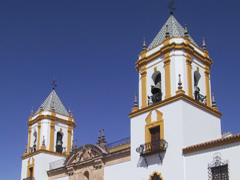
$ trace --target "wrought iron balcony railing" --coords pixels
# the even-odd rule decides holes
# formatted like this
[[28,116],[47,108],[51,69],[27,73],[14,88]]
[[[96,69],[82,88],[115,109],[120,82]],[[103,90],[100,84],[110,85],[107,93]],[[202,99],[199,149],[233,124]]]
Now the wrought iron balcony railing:
[[158,153],[165,152],[168,146],[168,144],[165,139],[161,139],[159,140],[143,144],[139,146],[136,150],[139,154],[140,152],[140,156],[144,156],[153,154]]
[[33,177],[29,177],[27,178],[22,179],[24,180],[35,180],[35,178]]
[[162,95],[161,91],[151,96],[148,96],[148,105],[150,105],[160,101],[162,101]]
[[195,100],[199,101],[201,103],[206,104],[206,96],[204,96],[197,91],[196,90],[194,94],[195,96]]

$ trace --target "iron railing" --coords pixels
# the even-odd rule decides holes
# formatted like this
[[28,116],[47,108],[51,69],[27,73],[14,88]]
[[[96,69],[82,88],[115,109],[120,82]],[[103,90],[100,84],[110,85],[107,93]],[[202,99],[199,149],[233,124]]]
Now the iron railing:
[[120,145],[125,144],[130,142],[130,137],[128,137],[123,139],[107,144],[107,149]]
[[150,105],[160,101],[162,101],[162,95],[161,91],[157,93],[152,95],[153,96],[148,96],[148,105]]
[[139,146],[136,150],[139,154],[140,152],[140,156],[142,156],[158,153],[165,152],[168,146],[168,144],[165,139],[161,139],[159,140],[143,144]]
[[195,96],[195,100],[200,101],[198,102],[202,103],[206,105],[206,96],[204,96],[197,91],[196,90],[194,94]]
[[22,179],[24,180],[35,180],[35,178],[33,177],[29,177],[27,178]]
[[49,163],[49,170],[50,170],[62,167],[63,165],[64,167],[65,159],[62,159]]

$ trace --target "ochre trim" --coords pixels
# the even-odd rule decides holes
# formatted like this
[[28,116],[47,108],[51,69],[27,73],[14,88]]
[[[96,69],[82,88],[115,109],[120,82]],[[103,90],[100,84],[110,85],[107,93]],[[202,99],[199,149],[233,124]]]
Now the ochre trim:
[[225,138],[215,139],[217,140],[209,141],[204,143],[198,144],[184,148],[183,150],[183,154],[187,154],[201,151],[214,148],[223,146],[235,143],[239,143],[240,141],[240,134],[238,134],[236,135],[230,136]]
[[38,154],[43,153],[54,155],[58,156],[67,157],[68,155],[56,152],[49,151],[44,149],[40,149],[32,153],[25,155],[21,157],[22,160],[33,156]]
[[[31,167],[33,169],[32,173],[32,177],[34,177],[34,166],[35,164],[34,163],[35,161],[33,157],[30,157],[28,161],[27,172],[27,178],[30,177],[30,169]],[[32,158],[32,163],[30,163],[30,162]]]
[[166,99],[170,97],[171,97],[171,79],[170,64],[170,52],[167,52],[164,56],[164,60],[165,76],[165,92],[166,90],[165,94],[166,92],[165,99]]
[[47,115],[39,115],[38,117],[31,121],[28,121],[27,124],[28,126],[33,124],[43,119],[48,119],[50,120],[59,122],[67,125],[72,125],[70,126],[76,127],[76,123],[75,122],[62,119],[55,116]]
[[69,155],[71,150],[71,139],[72,131],[72,127],[70,126],[68,126],[68,131],[67,129],[68,134],[67,139],[67,153],[65,154]]
[[143,108],[147,106],[147,76],[146,65],[144,65],[141,70],[141,77],[142,93],[142,104],[141,108]]
[[131,146],[130,142],[129,142],[116,146],[109,148],[108,147],[108,152],[112,153],[118,151],[124,150],[125,149],[130,148],[130,144]]
[[50,140],[49,147],[49,151],[53,151],[54,149],[53,145],[54,147],[54,133],[55,125],[54,121],[51,121],[50,128]]
[[[213,62],[208,56],[200,54],[200,53],[195,50],[194,51],[194,47],[195,47],[202,51],[201,49],[197,47],[193,44],[189,44],[185,43],[185,42],[178,44],[174,42],[170,44],[166,43],[164,43],[164,46],[159,50],[152,54],[147,57],[142,58],[137,61],[136,64],[136,69],[139,70],[140,68],[141,67],[154,59],[160,56],[164,55],[168,52],[172,51],[173,50],[183,50],[194,56],[198,59],[205,64],[207,64],[210,68]],[[151,49],[148,50],[148,51],[149,52]],[[160,43],[158,46],[161,45]],[[191,45],[195,46],[193,47]]]
[[163,113],[157,110],[155,110],[157,114],[157,119],[152,121],[151,114],[152,116],[152,111],[150,112],[145,120],[146,121],[145,130],[145,143],[147,143],[151,142],[151,136],[150,129],[158,126],[160,127],[160,139],[164,139],[164,121],[162,117]]
[[210,71],[208,66],[206,65],[204,65],[205,82],[206,90],[206,94],[207,98],[206,96],[207,102],[207,106],[211,107],[210,96],[210,87],[209,83],[210,85],[209,79]]
[[186,54],[186,64],[187,68],[186,66],[187,70],[187,79],[188,95],[189,97],[193,98],[192,83],[192,69],[191,65],[192,61],[191,56],[187,51]]
[[38,124],[38,132],[37,137],[38,135],[37,147],[37,151],[39,149],[40,145],[41,129],[41,121],[39,121]]
[[28,153],[30,153],[31,137],[32,125],[29,125],[28,136]]
[[153,174],[157,174],[160,178],[162,180],[163,180],[162,175],[161,177],[161,173],[159,173],[155,171],[156,172],[154,172],[149,176],[149,180],[152,180],[152,177],[155,175]]
[[211,114],[216,116],[220,118],[222,117],[222,114],[219,112],[210,107],[209,107],[204,104],[197,101],[182,93],[180,94],[178,94],[172,97],[167,99],[151,105],[137,111],[132,113],[129,113],[129,117],[131,118],[143,113],[150,111],[157,108],[173,102],[178,100],[182,99],[210,113]]

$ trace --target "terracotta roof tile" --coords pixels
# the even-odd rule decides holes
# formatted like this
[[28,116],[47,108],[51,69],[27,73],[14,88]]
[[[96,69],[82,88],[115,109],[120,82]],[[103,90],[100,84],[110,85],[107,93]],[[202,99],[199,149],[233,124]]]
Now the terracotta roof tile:
[[238,134],[227,137],[214,140],[190,146],[187,147],[183,149],[183,153],[186,154],[190,153],[204,150],[212,148],[221,146],[230,144],[238,142],[240,142],[240,133]]

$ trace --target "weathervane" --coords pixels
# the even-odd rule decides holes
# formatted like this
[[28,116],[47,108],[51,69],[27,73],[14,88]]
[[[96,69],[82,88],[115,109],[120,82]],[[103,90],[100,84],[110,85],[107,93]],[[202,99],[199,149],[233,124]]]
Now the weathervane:
[[173,10],[175,10],[177,9],[173,7],[174,1],[175,0],[171,0],[169,3],[169,4],[168,8],[171,9],[170,15],[171,14],[173,14]]
[[57,85],[55,83],[55,79],[54,79],[52,84],[53,88],[52,86],[53,90],[55,90],[55,88]]

